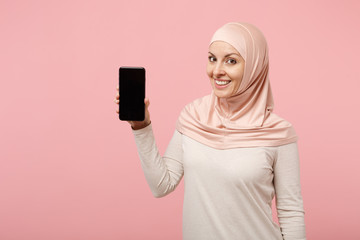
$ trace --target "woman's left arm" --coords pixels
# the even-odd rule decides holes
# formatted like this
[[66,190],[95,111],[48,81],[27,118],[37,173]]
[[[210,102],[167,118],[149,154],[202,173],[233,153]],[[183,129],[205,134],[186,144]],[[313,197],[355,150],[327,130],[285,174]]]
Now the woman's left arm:
[[306,238],[304,218],[304,214],[303,201],[301,193],[300,178],[300,172],[298,148],[297,143],[292,143],[284,145],[278,147],[276,161],[274,165],[274,181],[276,196],[276,204],[278,217],[280,226],[284,240],[290,239],[293,240],[305,240]]

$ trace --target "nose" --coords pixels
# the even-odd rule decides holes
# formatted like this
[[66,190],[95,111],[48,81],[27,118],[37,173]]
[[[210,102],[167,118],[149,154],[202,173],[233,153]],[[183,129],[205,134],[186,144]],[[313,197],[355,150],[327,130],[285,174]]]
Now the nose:
[[226,74],[224,68],[223,70],[223,65],[220,63],[216,64],[216,65],[213,71],[213,75],[216,77],[220,77]]

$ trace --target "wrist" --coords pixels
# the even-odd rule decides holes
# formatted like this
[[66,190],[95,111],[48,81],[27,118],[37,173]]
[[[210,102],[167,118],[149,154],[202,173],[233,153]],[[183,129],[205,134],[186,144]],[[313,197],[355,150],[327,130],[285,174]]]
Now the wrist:
[[144,128],[150,125],[151,123],[151,121],[149,121],[149,122],[137,125],[131,125],[131,128],[134,130],[139,130]]

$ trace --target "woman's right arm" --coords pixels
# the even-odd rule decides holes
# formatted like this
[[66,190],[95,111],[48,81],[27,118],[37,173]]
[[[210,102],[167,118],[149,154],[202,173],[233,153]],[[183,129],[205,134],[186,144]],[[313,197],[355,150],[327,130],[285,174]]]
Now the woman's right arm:
[[[148,99],[145,99],[145,121],[128,121],[131,126],[135,139],[142,167],[145,177],[152,192],[155,197],[162,197],[173,191],[179,183],[183,175],[182,149],[181,134],[176,130],[163,157],[159,153],[153,133],[148,108],[150,103]],[[118,92],[116,96],[115,103],[119,104],[119,86],[117,89]],[[118,114],[119,110],[115,110]]]
[[133,132],[139,155],[141,161],[141,165],[147,181],[153,195],[158,198],[165,196],[173,191],[179,183],[183,175],[184,169],[183,171],[181,134],[176,130],[166,150],[165,154],[161,156],[156,145],[156,144],[152,129],[152,125],[151,124],[146,127],[138,130],[133,130]]

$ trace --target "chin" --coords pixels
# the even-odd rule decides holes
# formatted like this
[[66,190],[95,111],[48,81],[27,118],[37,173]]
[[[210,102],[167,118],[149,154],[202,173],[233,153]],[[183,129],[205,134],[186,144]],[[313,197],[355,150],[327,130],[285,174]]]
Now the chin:
[[216,97],[217,96],[219,98],[227,98],[231,96],[232,95],[226,92],[219,91],[216,89],[213,90]]

